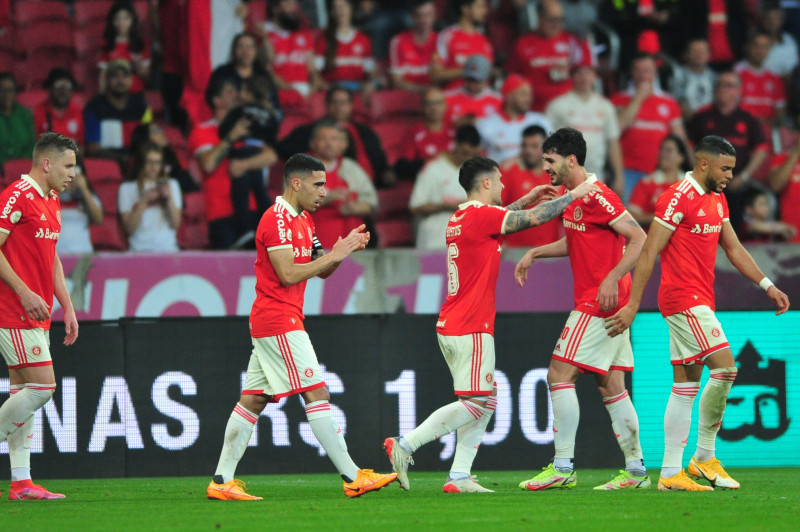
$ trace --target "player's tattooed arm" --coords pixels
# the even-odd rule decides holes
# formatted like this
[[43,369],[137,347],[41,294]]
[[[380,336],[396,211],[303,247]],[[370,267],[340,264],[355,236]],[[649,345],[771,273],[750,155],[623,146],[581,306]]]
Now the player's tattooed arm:
[[527,210],[510,212],[506,220],[505,229],[506,234],[514,233],[525,229],[543,224],[553,219],[563,212],[573,200],[572,194],[566,194],[556,199],[542,203],[531,209]]
[[505,207],[507,210],[512,211],[519,211],[525,209],[525,207],[524,203],[525,203],[522,198],[521,198],[516,201]]

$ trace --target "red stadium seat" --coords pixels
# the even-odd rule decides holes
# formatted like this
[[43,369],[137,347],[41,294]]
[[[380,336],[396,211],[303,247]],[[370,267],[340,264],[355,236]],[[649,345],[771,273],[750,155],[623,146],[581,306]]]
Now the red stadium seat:
[[162,96],[159,90],[146,90],[145,93],[145,98],[150,109],[154,117],[161,118],[163,117],[165,108]]
[[98,63],[103,42],[102,33],[102,27],[98,27],[94,31],[92,27],[88,27],[73,32],[73,48],[77,58],[94,64]]
[[8,160],[3,163],[3,172],[4,180],[3,182],[6,186],[14,182],[30,172],[32,164],[30,159],[11,159],[13,160]]
[[410,219],[409,203],[411,192],[411,187],[399,187],[395,188],[378,190],[378,209],[376,215],[376,219],[380,221],[389,220],[406,219]]
[[71,23],[71,18],[68,11],[66,3],[62,1],[44,0],[23,0],[14,3],[14,22],[19,27],[24,27],[36,22],[42,21],[61,20]]
[[382,121],[399,116],[406,117],[421,116],[422,111],[421,106],[421,99],[419,95],[409,91],[391,89],[393,90],[378,91],[371,95],[370,115],[373,122]]
[[38,90],[29,90],[18,93],[17,100],[20,104],[32,110],[40,103],[48,97],[47,91],[40,89]]
[[376,231],[378,234],[378,243],[380,248],[397,247],[412,247],[414,242],[412,229],[409,221],[405,220],[376,221]]
[[122,251],[126,250],[128,246],[116,214],[104,216],[102,224],[90,225],[90,235],[95,251]]
[[393,164],[398,160],[402,153],[403,147],[403,143],[407,136],[410,129],[414,126],[415,122],[399,121],[383,122],[374,124],[373,128],[380,139],[386,153],[389,163]]
[[18,59],[15,51],[8,49],[0,49],[0,71],[11,71],[16,67]]
[[67,66],[70,59],[74,56],[72,38],[73,27],[71,23],[63,20],[49,20],[36,22],[35,31],[17,31],[15,41],[18,53],[29,58],[38,51],[45,50],[51,53],[58,53],[60,59],[67,56]]
[[183,199],[184,205],[181,225],[178,230],[178,242],[181,249],[205,249],[209,247],[208,234],[208,228],[205,213],[205,198],[203,192],[194,192],[183,195]]
[[[115,183],[117,187],[123,178],[119,165],[116,161],[110,159],[90,158],[85,158],[83,164],[86,175],[90,182],[96,187],[101,183],[110,182]],[[116,196],[114,202],[116,205]]]
[[282,194],[284,189],[283,177],[284,166],[284,162],[279,159],[276,163],[271,166],[269,170],[269,179],[267,187],[267,195],[274,201],[276,197]]
[[[99,182],[93,182],[92,185],[97,195],[101,202],[104,213],[116,216],[119,211],[118,204],[118,192],[120,184],[119,182],[111,181],[101,181]],[[87,176],[89,175],[87,171]]]
[[72,73],[77,83],[80,90],[87,92],[90,96],[96,94],[99,86],[98,75],[99,77],[99,71],[96,60],[90,60],[88,57],[83,60],[78,60],[73,62]]
[[286,114],[281,122],[278,133],[278,139],[281,140],[287,136],[294,129],[298,126],[308,123],[312,120],[304,115]]
[[109,11],[112,4],[112,0],[79,0],[74,3],[75,22],[79,28],[83,28],[95,21],[104,21]]

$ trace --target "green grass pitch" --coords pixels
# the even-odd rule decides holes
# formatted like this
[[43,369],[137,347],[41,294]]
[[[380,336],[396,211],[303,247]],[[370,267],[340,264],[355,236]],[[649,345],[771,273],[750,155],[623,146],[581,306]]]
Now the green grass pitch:
[[656,530],[747,531],[800,530],[800,468],[734,469],[729,471],[743,486],[740,490],[693,493],[658,493],[655,484],[649,490],[597,492],[591,488],[612,478],[612,470],[578,470],[578,486],[571,490],[532,493],[517,489],[518,482],[531,476],[533,472],[478,472],[481,484],[495,490],[495,494],[445,494],[440,490],[447,473],[410,472],[411,491],[403,492],[396,483],[357,499],[346,499],[336,474],[252,476],[242,473],[251,493],[265,497],[261,502],[208,501],[204,493],[210,477],[189,478],[52,480],[42,482],[49,490],[67,493],[67,500],[47,501],[8,501],[6,484],[2,486],[3,498],[0,502],[0,517],[4,530],[105,530],[110,531],[193,530],[367,530],[371,531],[420,530],[486,531],[491,530]]

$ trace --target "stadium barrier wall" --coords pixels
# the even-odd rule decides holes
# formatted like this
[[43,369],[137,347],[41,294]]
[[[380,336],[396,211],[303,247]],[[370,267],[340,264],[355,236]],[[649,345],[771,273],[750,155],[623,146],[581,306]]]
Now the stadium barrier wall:
[[[216,467],[226,422],[239,395],[251,347],[246,318],[144,318],[82,323],[77,345],[63,347],[63,324],[55,323],[50,336],[58,387],[53,400],[37,413],[32,450],[32,467],[36,478],[211,475]],[[384,437],[407,432],[437,408],[453,400],[451,378],[437,346],[434,315],[313,316],[305,321],[331,392],[332,409],[346,435],[351,454],[359,466],[387,470],[389,464],[380,447]],[[800,407],[798,359],[800,312],[778,318],[766,312],[720,314],[742,371],[734,386],[718,449],[728,465],[799,465],[800,431],[791,419]],[[563,327],[566,313],[499,314],[496,328],[498,407],[475,463],[475,469],[539,469],[552,458],[552,416],[545,376],[554,344]],[[240,474],[336,472],[314,438],[298,397],[289,397],[266,408],[238,470]],[[637,367],[631,391],[641,420],[642,439],[648,465],[658,468],[663,447],[662,418],[670,381],[666,333],[660,315],[641,313],[632,331]],[[578,381],[581,420],[576,450],[576,467],[620,468],[624,462],[592,378],[587,375]],[[450,435],[415,452],[415,469],[448,471],[454,450],[454,435]],[[0,379],[0,396],[8,393],[8,379]],[[7,475],[8,461],[1,460],[2,471]],[[786,334],[773,333],[777,323]]]

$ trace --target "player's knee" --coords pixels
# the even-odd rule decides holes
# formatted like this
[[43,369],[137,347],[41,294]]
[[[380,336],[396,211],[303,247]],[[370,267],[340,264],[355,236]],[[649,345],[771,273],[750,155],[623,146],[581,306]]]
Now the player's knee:
[[260,414],[269,402],[269,397],[265,395],[246,394],[241,396],[239,403],[242,407],[255,414]]

